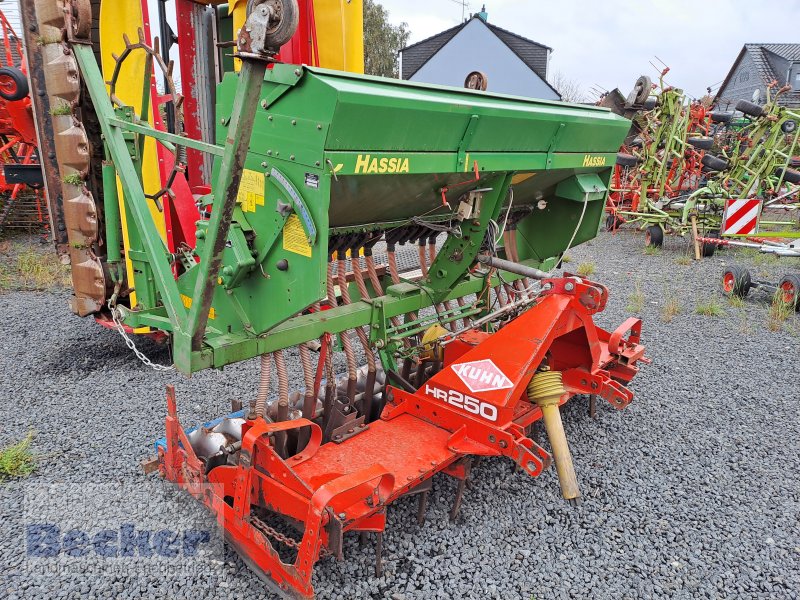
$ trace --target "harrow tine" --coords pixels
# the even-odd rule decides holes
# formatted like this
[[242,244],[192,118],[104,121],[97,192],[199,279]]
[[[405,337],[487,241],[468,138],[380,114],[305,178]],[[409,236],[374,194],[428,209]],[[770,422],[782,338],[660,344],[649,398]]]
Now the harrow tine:
[[417,521],[418,525],[423,525],[425,521],[428,501],[429,491],[425,491],[419,494],[418,504]]
[[463,498],[463,496],[470,473],[473,461],[470,459],[464,459],[464,469],[463,478],[459,476],[459,482],[457,486],[454,502],[449,515],[450,522],[454,522],[459,514]]
[[589,397],[589,407],[588,411],[590,419],[596,419],[596,405],[597,395],[591,394]]
[[376,553],[375,572],[375,577],[381,577],[383,570],[382,556],[383,544],[383,532],[378,532],[376,535],[376,544],[375,549]]

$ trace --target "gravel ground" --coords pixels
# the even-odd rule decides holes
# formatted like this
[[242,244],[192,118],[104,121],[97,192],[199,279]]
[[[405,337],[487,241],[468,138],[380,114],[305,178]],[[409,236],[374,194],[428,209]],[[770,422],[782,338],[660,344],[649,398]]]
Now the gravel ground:
[[[477,468],[456,524],[446,521],[455,485],[444,475],[435,479],[426,525],[416,526],[416,499],[404,499],[391,507],[384,549],[385,575],[374,578],[372,544],[360,550],[354,535],[346,539],[344,563],[327,558],[318,564],[314,580],[319,598],[537,598],[800,598],[800,434],[797,385],[793,376],[800,354],[800,322],[794,316],[770,330],[768,296],[756,293],[740,308],[730,306],[717,292],[724,263],[750,264],[762,276],[800,270],[800,264],[725,251],[699,264],[686,264],[687,246],[673,237],[659,254],[644,254],[641,235],[620,231],[572,251],[570,269],[595,265],[593,278],[609,286],[612,300],[599,321],[611,328],[633,313],[645,318],[644,339],[653,362],[632,383],[637,398],[625,412],[599,403],[597,420],[589,420],[583,399],[570,403],[563,412],[584,500],[575,510],[560,499],[554,468],[535,480],[514,473],[508,460],[483,460]],[[215,534],[202,556],[175,561],[141,558],[69,557],[67,536],[60,537],[62,553],[54,559],[32,557],[24,535],[32,523],[95,533],[102,528],[193,531],[213,528],[200,507],[139,469],[138,461],[151,454],[151,441],[164,435],[164,384],[175,382],[183,423],[195,424],[228,411],[230,397],[248,399],[255,393],[257,371],[253,361],[189,378],[151,372],[134,359],[116,334],[68,314],[66,292],[0,294],[0,313],[5,318],[0,359],[0,447],[18,440],[33,428],[40,468],[29,480],[0,483],[0,598],[270,598],[265,586]],[[694,307],[713,299],[726,313],[717,317],[697,315]],[[147,341],[141,346],[155,361],[168,362],[168,352]],[[670,321],[665,304],[678,313]]]

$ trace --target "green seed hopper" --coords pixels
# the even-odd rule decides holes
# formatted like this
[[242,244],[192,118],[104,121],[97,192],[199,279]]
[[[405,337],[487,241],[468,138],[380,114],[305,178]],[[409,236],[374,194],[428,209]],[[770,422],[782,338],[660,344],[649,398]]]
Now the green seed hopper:
[[[280,64],[245,63],[242,73],[227,75],[217,90],[217,140],[226,140],[225,145],[196,141],[155,128],[115,98],[112,104],[93,54],[77,44],[73,49],[102,127],[107,153],[106,178],[120,178],[125,215],[115,214],[117,186],[104,185],[106,232],[114,241],[105,258],[107,278],[116,281],[117,319],[134,330],[159,330],[172,334],[176,367],[186,373],[224,365],[313,340],[321,335],[372,324],[371,342],[383,345],[382,359],[392,362],[394,344],[385,331],[394,317],[476,293],[485,286],[485,276],[469,273],[479,251],[489,240],[511,259],[548,271],[569,247],[593,238],[598,230],[617,149],[631,126],[629,121],[600,108],[534,100]],[[180,156],[179,147],[215,156],[213,192],[199,198],[200,213],[191,218],[180,241],[168,238],[181,226],[179,218],[160,236],[137,167],[145,136],[155,138],[161,146]],[[368,284],[370,296],[387,291],[378,311],[375,303],[359,302],[322,312],[307,310],[326,297],[329,263],[347,251],[357,256],[383,239],[390,247],[410,241],[422,245],[444,232],[447,236],[414,283],[402,282],[384,270],[382,280]],[[191,213],[196,197],[184,198],[175,182],[183,173],[178,172],[166,201],[172,213]],[[126,302],[125,289],[135,289],[136,302]],[[102,313],[108,298],[92,298]],[[350,276],[352,298],[362,297]],[[125,242],[124,252],[116,251],[120,236]],[[123,282],[124,258],[128,260],[127,279]],[[486,311],[487,302],[470,310]],[[506,283],[519,277],[506,273]]]

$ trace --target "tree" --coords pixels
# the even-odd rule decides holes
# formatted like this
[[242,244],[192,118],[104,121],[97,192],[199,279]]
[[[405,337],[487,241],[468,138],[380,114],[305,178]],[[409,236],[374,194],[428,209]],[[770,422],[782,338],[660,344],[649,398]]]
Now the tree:
[[407,44],[410,34],[407,23],[403,22],[395,26],[388,21],[388,13],[384,7],[374,0],[364,0],[364,7],[365,74],[372,75],[398,78],[399,72],[398,52]]
[[561,95],[564,102],[580,103],[586,101],[586,97],[581,85],[576,81],[570,78],[560,71],[556,71],[552,77],[550,83]]

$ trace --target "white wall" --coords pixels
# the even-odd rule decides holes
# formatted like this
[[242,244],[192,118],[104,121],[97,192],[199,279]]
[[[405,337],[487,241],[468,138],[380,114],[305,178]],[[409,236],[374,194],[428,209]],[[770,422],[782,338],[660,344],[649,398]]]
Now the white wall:
[[409,79],[413,81],[462,87],[468,74],[473,71],[480,71],[486,74],[488,79],[488,91],[493,92],[534,98],[558,100],[559,98],[547,84],[533,71],[479,19],[473,19]]

